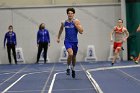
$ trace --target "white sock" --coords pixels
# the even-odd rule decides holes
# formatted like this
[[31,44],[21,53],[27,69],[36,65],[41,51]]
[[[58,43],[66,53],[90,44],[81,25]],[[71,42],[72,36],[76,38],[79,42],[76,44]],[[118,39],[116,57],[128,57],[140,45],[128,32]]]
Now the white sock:
[[74,66],[72,66],[71,69],[74,70]]
[[68,64],[67,69],[70,69],[70,65],[69,66]]

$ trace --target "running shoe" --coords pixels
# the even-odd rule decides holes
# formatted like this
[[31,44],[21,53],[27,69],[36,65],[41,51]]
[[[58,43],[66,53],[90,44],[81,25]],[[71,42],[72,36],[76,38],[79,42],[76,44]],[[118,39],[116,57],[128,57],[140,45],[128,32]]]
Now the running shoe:
[[70,69],[67,69],[66,71],[66,75],[70,75]]
[[75,72],[76,71],[72,70],[72,78],[75,78]]

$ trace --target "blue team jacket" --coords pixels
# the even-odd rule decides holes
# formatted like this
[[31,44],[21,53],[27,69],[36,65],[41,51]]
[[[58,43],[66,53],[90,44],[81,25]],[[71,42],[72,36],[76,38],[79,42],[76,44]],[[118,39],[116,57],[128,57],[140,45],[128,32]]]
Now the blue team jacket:
[[7,39],[7,44],[13,44],[17,45],[16,37],[16,33],[12,31],[13,32],[8,32],[5,34],[4,41],[4,48],[5,46],[6,41]]
[[41,30],[38,31],[37,36],[37,44],[42,43],[50,43],[50,38],[49,33],[47,29],[43,29],[43,31]]

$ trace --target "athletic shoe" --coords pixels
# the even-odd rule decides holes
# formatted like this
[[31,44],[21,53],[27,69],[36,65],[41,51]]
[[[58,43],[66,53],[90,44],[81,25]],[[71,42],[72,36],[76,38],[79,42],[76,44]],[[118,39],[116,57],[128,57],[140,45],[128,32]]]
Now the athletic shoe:
[[129,58],[133,61],[136,61],[137,59],[137,57],[130,56],[132,57]]
[[75,78],[75,72],[76,71],[72,70],[72,78]]
[[70,75],[70,69],[67,69],[66,71],[66,75]]
[[137,59],[135,62],[134,60],[135,64],[139,64],[138,63]]
[[130,56],[130,58],[133,62],[134,61],[134,57],[132,56]]
[[111,63],[112,67],[114,64],[115,63]]
[[138,61],[136,56],[135,58],[133,57],[130,58],[135,62],[133,63],[138,64]]

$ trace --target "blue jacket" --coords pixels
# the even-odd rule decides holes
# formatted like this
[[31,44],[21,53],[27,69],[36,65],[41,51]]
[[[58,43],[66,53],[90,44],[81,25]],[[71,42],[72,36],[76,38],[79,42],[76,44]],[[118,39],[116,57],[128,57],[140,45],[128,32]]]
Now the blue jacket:
[[47,42],[45,43],[50,43],[50,38],[49,33],[47,29],[42,29],[45,31],[40,30],[38,31],[37,36],[37,43],[38,45],[41,41],[41,43]]
[[4,48],[5,46],[6,41],[7,39],[7,44],[13,44],[17,45],[16,37],[16,33],[12,31],[13,32],[8,32],[5,34],[4,41]]

